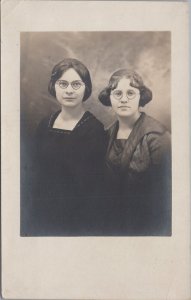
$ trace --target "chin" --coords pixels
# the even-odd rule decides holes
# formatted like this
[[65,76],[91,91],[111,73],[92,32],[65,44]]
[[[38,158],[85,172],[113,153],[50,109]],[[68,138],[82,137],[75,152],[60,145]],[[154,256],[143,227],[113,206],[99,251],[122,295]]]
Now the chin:
[[77,106],[77,104],[73,102],[63,102],[62,105],[66,107],[73,107]]
[[118,117],[119,116],[129,117],[133,115],[133,113],[129,111],[125,110],[123,111],[118,112],[120,111],[118,111],[117,115],[118,113]]

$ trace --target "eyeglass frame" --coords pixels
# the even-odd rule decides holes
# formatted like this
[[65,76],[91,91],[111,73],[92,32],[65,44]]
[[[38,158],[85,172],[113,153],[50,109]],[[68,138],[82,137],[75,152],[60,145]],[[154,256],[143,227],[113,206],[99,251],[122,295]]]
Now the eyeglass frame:
[[[71,86],[74,90],[78,90],[79,89],[84,85],[86,84],[81,80],[75,80],[71,82],[69,82],[65,80],[57,80],[56,83],[61,89],[66,89],[70,84]],[[81,84],[78,88],[74,88],[73,86],[73,82],[74,84],[75,82],[79,82]],[[68,83],[67,84],[67,86],[65,87],[63,87],[59,84],[62,82]]]
[[[137,96],[135,95],[140,95],[140,93],[136,93],[134,90],[130,89],[129,88],[126,92],[126,95],[127,99],[131,101],[132,100]],[[114,90],[110,95],[111,95],[117,100],[121,100],[124,94],[122,90]],[[129,98],[127,94],[129,91],[132,91],[134,94],[132,98]],[[113,94],[120,91],[121,93],[121,94],[120,98],[116,98],[116,96],[117,95]]]

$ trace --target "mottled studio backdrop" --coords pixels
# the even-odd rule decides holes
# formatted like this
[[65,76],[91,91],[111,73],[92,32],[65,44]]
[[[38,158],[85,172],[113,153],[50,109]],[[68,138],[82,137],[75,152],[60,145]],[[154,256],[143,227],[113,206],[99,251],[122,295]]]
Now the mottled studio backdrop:
[[146,85],[153,91],[153,100],[143,110],[160,121],[170,130],[171,118],[170,80],[171,76],[171,39],[170,32],[29,32],[23,32],[21,35],[21,76],[20,80],[21,86],[21,128],[24,136],[29,138],[34,132],[40,120],[45,116],[59,109],[56,99],[49,95],[47,88],[52,69],[56,63],[67,57],[77,58],[85,64],[89,70],[91,75],[93,86],[93,91],[92,95],[85,105],[87,109],[94,113],[95,116],[107,127],[116,119],[110,108],[106,108],[98,101],[97,97],[102,88],[104,88],[113,72],[120,68],[132,68],[142,75]]

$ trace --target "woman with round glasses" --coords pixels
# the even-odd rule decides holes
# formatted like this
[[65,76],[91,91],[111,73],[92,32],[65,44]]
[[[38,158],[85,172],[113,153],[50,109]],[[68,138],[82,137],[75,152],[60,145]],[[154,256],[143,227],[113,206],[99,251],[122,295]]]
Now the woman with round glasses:
[[37,130],[36,137],[36,168],[38,171],[36,175],[36,202],[33,208],[35,219],[35,227],[34,231],[38,234],[49,235],[85,235],[100,234],[100,220],[101,216],[99,202],[102,182],[104,157],[106,148],[105,132],[103,126],[95,117],[92,113],[84,110],[83,103],[91,96],[92,86],[90,75],[88,69],[79,61],[75,59],[67,58],[58,63],[53,69],[48,89],[51,95],[56,98],[60,105],[60,110],[44,119],[40,124]]
[[152,98],[152,92],[145,86],[141,77],[136,72],[125,69],[120,69],[112,75],[106,88],[100,93],[99,98],[102,104],[112,107],[117,117],[116,123],[108,130],[109,138],[109,142],[106,157],[106,185],[108,190],[110,201],[110,225],[109,230],[115,226],[117,235],[170,235],[171,231],[171,173],[171,148],[170,135],[163,125],[151,117],[140,111],[140,107],[145,106]]

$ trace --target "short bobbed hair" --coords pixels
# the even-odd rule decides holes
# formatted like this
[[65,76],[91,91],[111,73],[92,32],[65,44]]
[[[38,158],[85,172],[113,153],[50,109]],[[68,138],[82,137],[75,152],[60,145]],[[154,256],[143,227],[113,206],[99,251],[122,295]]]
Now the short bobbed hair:
[[84,94],[83,101],[86,101],[89,97],[91,95],[92,89],[92,84],[90,74],[86,66],[82,63],[76,59],[72,58],[65,58],[65,59],[61,61],[57,64],[54,67],[52,71],[51,78],[48,86],[48,90],[50,94],[54,97],[56,97],[55,84],[56,82],[67,70],[72,68],[73,69],[77,72],[81,79],[85,84],[85,90]]
[[117,86],[119,82],[122,78],[125,78],[130,79],[130,85],[135,88],[137,88],[140,92],[140,97],[139,106],[143,107],[144,106],[149,102],[152,100],[152,93],[150,89],[145,86],[142,79],[140,75],[134,71],[126,69],[120,69],[112,74],[112,75],[107,86],[100,93],[98,97],[101,103],[106,106],[111,106],[110,95],[112,90],[114,90]]

